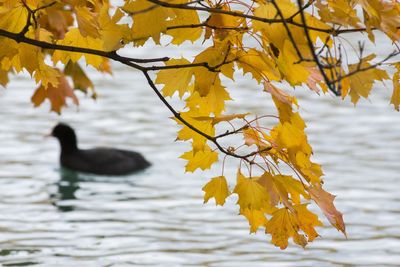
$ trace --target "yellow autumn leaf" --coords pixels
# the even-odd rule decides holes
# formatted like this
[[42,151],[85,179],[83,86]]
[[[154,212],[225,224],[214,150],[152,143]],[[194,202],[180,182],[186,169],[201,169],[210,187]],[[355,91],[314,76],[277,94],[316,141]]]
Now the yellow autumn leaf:
[[300,229],[306,234],[309,242],[313,241],[315,238],[319,236],[315,229],[316,226],[323,226],[322,222],[318,220],[318,216],[307,209],[307,204],[299,204],[301,205],[296,205],[294,206],[294,210],[296,211],[295,215]]
[[[280,50],[283,50],[284,43],[288,38],[284,25],[281,23],[264,23],[259,21],[253,20],[252,23],[254,31],[262,31],[263,35],[269,43],[271,43]],[[254,9],[254,15],[258,17],[262,17],[268,19],[274,19],[279,18],[277,11],[274,5],[271,2],[263,1]],[[285,18],[290,16],[298,11],[297,7],[294,3],[289,0],[279,0],[281,1],[276,1],[276,3],[283,14]],[[300,29],[291,27],[292,34]],[[300,41],[299,39],[295,41]]]
[[219,176],[211,179],[202,189],[205,193],[204,198],[204,203],[207,203],[210,198],[214,198],[216,203],[216,205],[220,205],[223,206],[227,197],[228,197],[230,193],[226,179],[224,176]]
[[293,211],[293,204],[300,204],[300,194],[306,199],[311,198],[305,190],[303,184],[299,180],[295,179],[291,176],[285,175],[273,175],[269,172],[265,172],[258,181],[267,191],[270,197],[270,202],[272,206],[276,206],[280,200],[285,206]]
[[40,60],[38,69],[35,70],[34,76],[36,83],[40,83],[41,81],[41,85],[45,88],[47,88],[50,83],[53,87],[58,87],[59,85],[59,80],[61,76],[59,70],[52,67],[46,64],[42,61],[41,62]]
[[6,30],[14,33],[18,33],[22,31],[26,24],[28,16],[28,11],[22,3],[18,1],[7,1],[8,3],[0,6],[0,29]]
[[41,62],[45,59],[42,53],[40,48],[25,43],[21,43],[19,44],[18,45],[18,54],[13,59],[13,65],[16,71],[18,72],[22,70],[24,68],[32,75],[35,70],[39,68],[39,62]]
[[318,12],[320,16],[322,21],[330,23],[337,24],[345,26],[351,26],[357,28],[360,26],[360,20],[357,14],[356,10],[350,1],[344,0],[331,0],[327,1],[317,1],[315,5],[318,9]]
[[[103,44],[101,40],[93,38],[89,36],[85,37],[81,35],[79,29],[73,28],[66,33],[65,38],[57,42],[58,44],[72,46],[102,50]],[[101,69],[101,65],[105,62],[103,61],[102,57],[96,55],[77,53],[71,53],[67,51],[56,50],[54,53],[52,58],[54,63],[60,61],[64,64],[67,64],[70,60],[75,63],[83,56],[85,57],[87,64],[91,65],[97,69]]]
[[279,81],[281,78],[279,71],[276,66],[275,60],[270,56],[265,53],[252,48],[247,51],[240,51],[236,54],[238,59],[237,62],[238,67],[242,69],[244,73],[251,73],[254,79],[256,79],[259,83],[263,80],[266,79],[270,81]]
[[310,197],[307,192],[306,192],[303,184],[298,180],[288,175],[275,175],[277,176],[273,176],[273,180],[275,183],[279,183],[287,192],[290,196],[291,201],[295,204],[300,204],[300,195],[301,195],[306,199],[310,199]]
[[199,92],[193,92],[186,100],[186,106],[191,109],[197,108],[196,109],[200,110],[201,114],[207,116],[212,113],[216,116],[219,116],[225,109],[225,101],[231,100],[230,96],[225,87],[222,86],[219,78],[217,77],[214,83],[208,88],[208,92],[203,96],[200,95]]
[[272,130],[277,132],[277,141],[279,145],[280,146],[286,148],[293,149],[297,149],[302,146],[303,142],[305,142],[306,138],[304,132],[290,123],[286,122],[278,125]]
[[[18,54],[18,50],[19,44],[13,40],[11,40],[5,37],[0,37],[0,63],[5,58],[9,59],[10,61],[16,55]],[[5,71],[5,67],[0,64],[0,68],[4,69]]]
[[[372,88],[373,84],[377,81],[382,81],[390,78],[387,73],[387,71],[375,68],[373,68],[363,71],[357,72],[349,77],[350,85],[350,90],[349,94],[351,98],[352,103],[356,104],[361,97],[368,98]],[[369,61],[373,60],[376,56],[372,53],[371,55],[364,57],[361,64],[349,64],[349,72],[352,73],[358,69],[362,69],[370,67],[371,65]],[[342,97],[345,97],[347,93],[346,91],[342,91]]]
[[393,3],[377,0],[359,0],[358,2],[362,7],[364,11],[364,21],[370,34],[371,28],[376,28],[380,29],[390,37],[393,41],[397,41],[400,37],[400,35],[398,31],[400,23],[400,9],[396,7],[396,1],[391,2]]
[[[203,115],[198,109],[191,109],[186,112],[181,112],[181,117],[194,127],[206,134],[210,136],[214,136],[215,130],[213,126],[211,121],[205,121],[197,120],[196,118]],[[194,152],[196,152],[199,150],[203,150],[204,146],[207,141],[205,137],[196,132],[178,120],[174,119],[178,122],[177,123],[183,126],[181,130],[179,130],[177,138],[179,140],[192,140],[192,144]]]
[[131,1],[126,1],[123,10],[131,14],[133,20],[133,24],[131,29],[132,39],[136,41],[137,44],[142,45],[147,39],[151,37],[157,44],[160,43],[160,37],[161,33],[166,31],[168,24],[167,18],[174,16],[174,12],[171,9],[158,6],[155,4],[145,0],[129,0]]
[[74,8],[76,16],[78,27],[79,30],[82,36],[85,37],[89,36],[95,38],[99,38],[100,36],[99,29],[98,14],[91,12],[88,7],[84,6],[75,6]]
[[8,72],[4,70],[3,71],[0,67],[0,85],[4,87],[5,88],[9,81],[8,74]]
[[324,174],[323,173],[320,165],[312,162],[311,163],[310,156],[301,151],[297,151],[295,159],[296,165],[300,170],[303,176],[309,181],[314,184],[315,183],[320,183],[321,181],[320,177]]
[[180,158],[187,160],[188,162],[185,167],[186,172],[193,172],[197,169],[199,169],[199,168],[203,170],[210,169],[211,165],[217,161],[218,161],[218,153],[214,151],[212,151],[208,145],[205,145],[203,149],[204,150],[199,150],[195,152],[194,151],[190,151],[185,153],[180,156]]
[[393,104],[396,110],[399,111],[400,99],[400,64],[396,64],[395,66],[397,69],[397,70],[393,75],[393,79],[392,77],[393,83],[393,92],[392,94],[390,103]]
[[307,78],[310,74],[309,70],[303,64],[299,62],[299,58],[294,49],[292,44],[288,39],[284,43],[283,49],[279,55],[277,63],[280,71],[285,79],[289,82],[292,86],[299,85],[307,82]]
[[[217,42],[213,47],[209,47],[196,56],[193,63],[206,63],[210,67],[219,66],[226,61],[230,54],[229,43],[227,42]],[[220,83],[219,73],[215,71],[211,71],[205,67],[194,67],[195,86],[195,90],[201,95],[199,96],[204,96],[208,94],[211,86],[221,86]]]
[[[173,37],[171,44],[179,45],[186,41],[194,42],[200,38],[203,31],[202,27],[194,27],[192,28],[182,28],[170,29],[166,31],[166,35],[167,34]],[[197,12],[193,10],[184,10],[174,9],[173,11],[175,14],[175,18],[167,22],[167,27],[170,28],[175,26],[186,25],[195,25],[200,23],[199,16]]]
[[110,17],[109,12],[109,5],[104,4],[100,12],[98,19],[100,29],[102,45],[104,51],[113,51],[118,49],[122,47],[124,39],[129,39],[130,34],[130,30],[127,24],[122,24],[118,22],[122,19],[124,15],[120,9],[117,9],[112,17]]
[[[179,92],[179,97],[182,98],[185,93],[191,91],[192,89],[189,85],[192,79],[193,73],[193,68],[176,68],[172,69],[168,69],[162,70],[158,72],[157,77],[155,81],[156,84],[165,84],[162,90],[163,96],[173,96],[175,92]],[[165,66],[191,64],[188,60],[183,58],[179,59],[172,59],[167,62]]]
[[272,174],[268,172],[264,172],[264,174],[262,175],[258,181],[267,191],[269,195],[270,199],[270,202],[271,206],[277,206],[280,199],[280,194],[276,185],[274,181],[274,178]]
[[[231,16],[220,13],[212,13],[207,20],[207,24],[214,28],[212,29],[207,27],[206,30],[205,39],[209,39],[213,31],[215,34],[214,38],[222,40],[228,37],[232,34],[232,30],[230,28],[234,29],[240,26],[244,22],[244,18],[237,16]],[[218,7],[222,10],[226,11],[230,11],[230,8],[228,4],[223,4]]]
[[280,247],[280,249],[285,249],[288,245],[288,239],[296,234],[298,230],[298,224],[293,216],[287,208],[281,208],[277,210],[277,211],[273,213],[272,218],[268,222],[266,226],[266,233],[271,234],[272,238],[271,242],[276,246]]
[[84,92],[87,92],[89,88],[90,89],[94,89],[94,85],[87,75],[86,74],[82,69],[78,63],[74,63],[70,60],[65,67],[64,72],[64,74],[70,76],[72,79],[74,86],[75,89],[78,89]]
[[282,100],[274,95],[272,95],[272,98],[275,105],[278,111],[279,119],[281,123],[290,122],[293,115],[294,114],[292,104],[286,101],[280,101]]
[[[285,249],[288,245],[288,239],[293,238],[294,242],[304,247],[309,242],[313,241],[318,235],[315,229],[316,226],[322,226],[322,223],[318,219],[318,217],[307,209],[307,204],[301,204],[299,205],[293,205],[293,212],[286,208],[282,208],[278,210],[273,214],[271,219],[267,222],[266,232],[271,234],[272,238],[271,242],[276,246],[278,246],[282,249]],[[307,236],[307,238],[301,233],[298,232],[301,231]]]
[[247,128],[243,130],[243,135],[245,142],[246,145],[249,146],[255,145],[259,148],[260,152],[262,150],[268,151],[267,150],[271,148],[271,146],[265,138],[261,135],[259,131],[253,128]]
[[245,216],[249,223],[250,227],[250,233],[256,233],[259,227],[266,227],[268,221],[266,217],[264,212],[260,210],[251,209],[247,208],[243,208],[245,209],[240,209],[240,214],[244,216]]
[[269,206],[269,197],[265,188],[260,185],[257,181],[257,179],[250,178],[246,178],[238,171],[238,180],[233,192],[238,195],[238,203],[241,209],[247,209],[262,210]]

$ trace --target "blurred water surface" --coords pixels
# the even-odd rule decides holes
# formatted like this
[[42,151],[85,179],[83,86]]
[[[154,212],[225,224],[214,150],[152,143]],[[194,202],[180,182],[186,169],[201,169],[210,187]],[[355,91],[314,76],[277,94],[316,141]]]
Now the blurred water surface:
[[[177,129],[167,110],[148,87],[140,73],[115,64],[113,77],[103,77],[95,73],[91,74],[100,96],[96,102],[83,96],[79,109],[70,106],[61,117],[48,112],[48,104],[35,110],[29,102],[34,85],[28,78],[20,77],[14,79],[7,90],[0,89],[0,263],[4,266],[208,266],[400,266],[400,167],[398,160],[400,153],[400,116],[388,104],[389,88],[378,88],[370,101],[361,101],[357,108],[330,95],[318,96],[298,89],[302,114],[308,125],[307,131],[315,153],[315,159],[324,165],[326,189],[337,195],[336,205],[343,213],[347,224],[348,240],[330,226],[318,229],[321,236],[304,250],[292,245],[283,252],[269,243],[270,239],[260,231],[257,235],[249,235],[247,224],[243,218],[238,216],[234,197],[229,200],[223,208],[211,204],[203,205],[201,188],[212,175],[219,174],[219,167],[209,173],[184,174],[184,162],[177,158],[189,146],[175,141]],[[55,140],[42,138],[60,120],[69,123],[77,129],[81,147],[112,146],[141,151],[153,163],[152,167],[142,172],[123,177],[107,177],[84,175],[60,170],[58,162],[59,147]],[[237,113],[250,111],[263,115],[273,110],[268,97],[244,80],[238,80],[232,94],[237,100],[229,104],[229,109]],[[226,172],[232,180],[238,163],[228,159]]]

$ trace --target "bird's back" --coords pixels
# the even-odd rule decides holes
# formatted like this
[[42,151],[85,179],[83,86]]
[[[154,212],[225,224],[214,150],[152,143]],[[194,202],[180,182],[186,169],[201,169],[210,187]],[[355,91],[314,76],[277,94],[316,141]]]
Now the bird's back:
[[79,149],[71,153],[67,153],[61,154],[61,164],[65,167],[78,171],[104,175],[122,175],[147,168],[151,164],[139,153],[134,151],[130,151],[111,148],[101,148],[88,149],[84,150]]

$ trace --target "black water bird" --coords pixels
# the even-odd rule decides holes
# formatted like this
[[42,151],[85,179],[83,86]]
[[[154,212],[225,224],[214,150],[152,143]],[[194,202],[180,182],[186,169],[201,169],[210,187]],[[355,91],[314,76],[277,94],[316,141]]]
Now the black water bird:
[[51,135],[57,138],[61,147],[60,162],[62,166],[75,171],[104,175],[123,175],[144,169],[150,166],[150,164],[139,152],[118,149],[101,147],[89,149],[79,149],[75,132],[71,127],[63,123],[59,123],[52,130]]

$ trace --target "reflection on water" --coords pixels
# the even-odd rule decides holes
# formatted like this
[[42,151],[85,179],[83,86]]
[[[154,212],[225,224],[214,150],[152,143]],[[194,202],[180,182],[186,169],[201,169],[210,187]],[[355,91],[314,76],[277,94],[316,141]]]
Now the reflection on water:
[[51,197],[54,198],[54,205],[61,211],[72,211],[74,207],[72,204],[64,204],[65,202],[70,203],[67,201],[76,199],[75,193],[79,188],[79,173],[74,171],[63,168],[61,168],[60,173],[60,179],[57,183],[57,193]]
[[[13,82],[7,91],[0,90],[0,167],[0,264],[4,266],[180,266],[184,265],[199,266],[400,266],[400,167],[398,160],[400,153],[400,115],[393,111],[382,96],[385,88],[379,89],[371,104],[365,101],[355,109],[350,105],[330,96],[311,96],[298,91],[302,113],[308,123],[307,130],[317,158],[325,167],[327,190],[337,195],[336,205],[344,214],[349,236],[348,241],[330,226],[318,229],[322,236],[304,250],[293,245],[283,252],[269,244],[269,239],[261,231],[256,235],[249,235],[246,221],[237,215],[234,195],[223,208],[203,204],[201,188],[209,178],[220,173],[218,168],[209,173],[183,174],[184,163],[177,159],[187,148],[186,144],[174,142],[177,129],[166,110],[142,81],[139,75],[123,68],[117,70],[114,78],[95,77],[100,97],[96,103],[84,97],[78,112],[73,106],[64,112],[62,119],[77,128],[81,147],[108,146],[137,150],[152,162],[153,166],[145,171],[122,177],[93,176],[60,170],[58,165],[59,149],[56,141],[41,138],[61,119],[57,115],[48,113],[48,107],[33,110],[29,101],[32,86],[28,79],[21,78]],[[261,114],[267,114],[272,109],[261,92],[252,90],[247,83],[237,80],[238,86],[232,93],[237,100],[228,107],[236,113],[251,111]],[[237,164],[234,159],[227,159],[225,173],[233,182]]]

